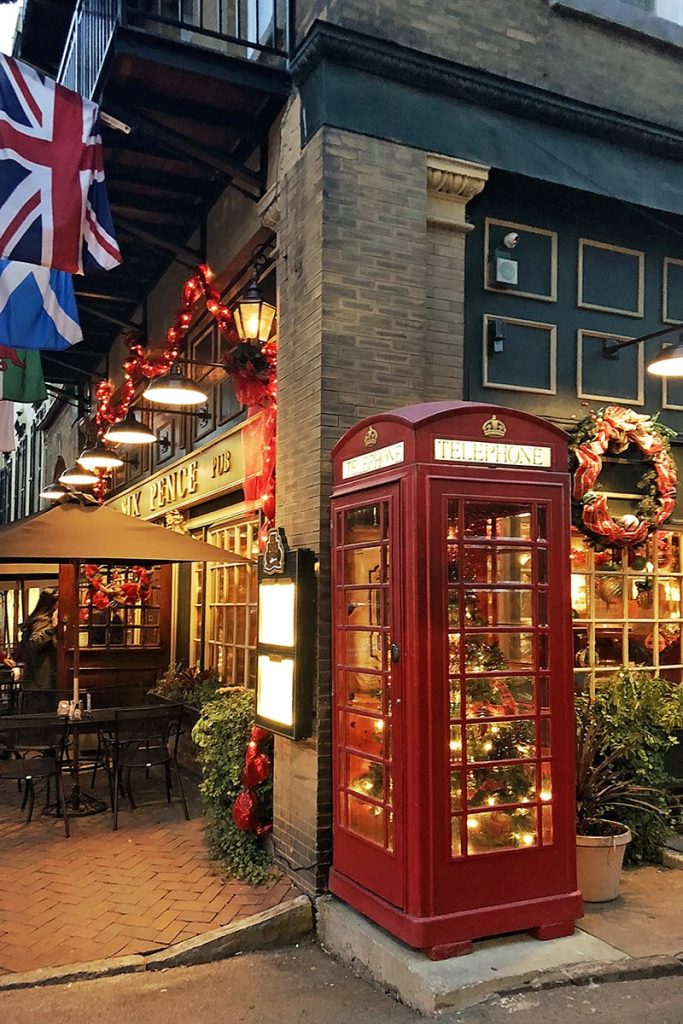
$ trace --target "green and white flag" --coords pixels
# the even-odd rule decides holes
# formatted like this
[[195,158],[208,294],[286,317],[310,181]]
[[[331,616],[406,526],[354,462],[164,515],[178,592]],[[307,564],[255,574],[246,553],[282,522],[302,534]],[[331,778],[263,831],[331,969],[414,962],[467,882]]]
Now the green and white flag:
[[0,344],[0,399],[20,403],[34,403],[44,401],[47,397],[39,350],[14,349]]

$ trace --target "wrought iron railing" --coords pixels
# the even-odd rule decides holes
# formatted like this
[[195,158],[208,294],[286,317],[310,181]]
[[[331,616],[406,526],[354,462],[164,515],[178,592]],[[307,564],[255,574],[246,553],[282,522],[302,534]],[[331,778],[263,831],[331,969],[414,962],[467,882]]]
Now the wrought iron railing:
[[71,24],[58,76],[59,82],[87,97],[92,97],[119,19],[119,7],[118,0],[78,0]]
[[78,0],[70,28],[58,78],[62,84],[88,97],[93,97],[118,25],[125,25],[147,33],[259,62],[281,64],[289,54],[294,22],[294,0]]

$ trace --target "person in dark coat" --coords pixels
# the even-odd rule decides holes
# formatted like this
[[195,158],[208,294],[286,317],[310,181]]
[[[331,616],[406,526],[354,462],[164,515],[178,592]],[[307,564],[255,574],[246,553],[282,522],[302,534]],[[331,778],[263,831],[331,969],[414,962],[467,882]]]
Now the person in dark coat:
[[56,626],[58,595],[54,590],[42,590],[33,610],[21,628],[23,632],[22,645],[22,653],[24,662],[23,677],[23,685],[27,688],[49,690],[55,688],[57,663]]

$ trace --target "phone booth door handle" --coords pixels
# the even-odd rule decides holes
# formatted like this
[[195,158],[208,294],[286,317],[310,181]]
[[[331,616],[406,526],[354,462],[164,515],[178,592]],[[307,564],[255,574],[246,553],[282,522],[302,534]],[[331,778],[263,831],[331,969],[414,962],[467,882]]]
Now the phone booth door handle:
[[390,647],[390,658],[392,663],[397,663],[400,659],[400,647],[397,643],[392,643]]

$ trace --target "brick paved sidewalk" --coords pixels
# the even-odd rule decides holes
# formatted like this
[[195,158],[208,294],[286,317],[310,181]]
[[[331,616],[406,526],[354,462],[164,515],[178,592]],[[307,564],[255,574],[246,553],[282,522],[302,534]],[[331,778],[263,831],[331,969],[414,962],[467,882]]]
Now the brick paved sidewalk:
[[[295,893],[289,881],[280,875],[257,889],[221,878],[206,854],[200,805],[192,780],[186,780],[192,821],[186,822],[179,801],[166,805],[163,785],[144,786],[142,777],[134,789],[138,808],[131,812],[122,800],[118,832],[112,832],[110,812],[71,821],[72,837],[66,840],[61,821],[41,816],[39,792],[32,824],[25,825],[19,807],[19,795],[12,784],[0,788],[0,973],[22,971],[152,951],[192,937],[279,904]],[[104,798],[101,784],[97,795]]]

